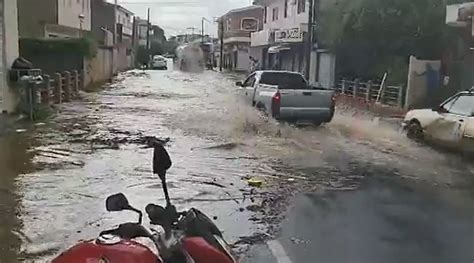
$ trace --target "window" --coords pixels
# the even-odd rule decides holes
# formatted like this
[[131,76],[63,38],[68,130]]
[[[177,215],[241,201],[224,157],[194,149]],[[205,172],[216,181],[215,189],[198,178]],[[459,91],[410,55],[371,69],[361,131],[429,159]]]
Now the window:
[[264,23],[267,23],[268,9],[268,8],[266,5],[264,8],[264,15],[263,20],[264,18]]
[[457,99],[453,100],[453,102],[449,102],[444,106],[445,108],[450,106],[449,110],[448,108],[449,113],[465,116],[473,116],[474,110],[474,96],[466,95],[462,95],[457,98]]
[[298,1],[297,4],[297,12],[298,14],[303,13],[305,12],[306,2],[306,0],[296,0]]
[[279,11],[278,7],[276,7],[272,9],[272,21],[274,21],[278,20]]
[[256,80],[255,75],[256,74],[253,74],[249,76],[244,82],[242,86],[245,87],[252,87],[254,84]]
[[306,80],[299,74],[289,73],[282,73],[272,72],[270,73],[263,73],[261,77],[260,82],[262,84],[277,86],[281,89],[307,89],[308,87]]
[[284,18],[287,18],[288,16],[288,4],[289,0],[285,0],[284,7]]

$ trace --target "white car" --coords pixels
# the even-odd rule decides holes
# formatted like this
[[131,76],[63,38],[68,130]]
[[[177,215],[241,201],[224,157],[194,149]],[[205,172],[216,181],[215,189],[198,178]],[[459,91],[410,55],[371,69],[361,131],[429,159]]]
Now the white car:
[[156,56],[154,56],[151,62],[151,68],[154,69],[167,69],[167,59],[165,57],[158,55]]
[[434,109],[428,109],[412,110],[407,113],[402,126],[407,132],[407,137],[417,140],[427,139],[435,141],[444,145],[468,151],[474,151],[474,88],[469,91],[461,92],[448,99],[438,107]]

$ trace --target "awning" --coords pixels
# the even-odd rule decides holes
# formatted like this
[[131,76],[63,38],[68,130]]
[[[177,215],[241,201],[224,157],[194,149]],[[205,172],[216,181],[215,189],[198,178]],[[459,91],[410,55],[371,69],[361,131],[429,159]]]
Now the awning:
[[274,46],[269,48],[268,51],[268,53],[279,53],[281,51],[286,51],[291,49],[291,48],[287,46],[277,45],[279,46]]

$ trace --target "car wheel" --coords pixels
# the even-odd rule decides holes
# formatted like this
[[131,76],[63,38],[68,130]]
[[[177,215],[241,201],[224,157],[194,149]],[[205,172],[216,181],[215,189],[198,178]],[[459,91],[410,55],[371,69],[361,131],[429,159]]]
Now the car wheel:
[[419,122],[415,121],[412,121],[409,125],[407,129],[407,137],[416,141],[420,141],[424,139],[424,135],[423,130]]

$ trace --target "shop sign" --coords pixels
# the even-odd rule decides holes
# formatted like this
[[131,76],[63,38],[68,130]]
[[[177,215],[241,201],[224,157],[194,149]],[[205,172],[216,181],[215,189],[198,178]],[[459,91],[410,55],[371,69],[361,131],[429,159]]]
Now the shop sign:
[[303,42],[303,34],[300,29],[301,28],[291,28],[293,29],[289,29],[277,30],[275,32],[275,42],[279,43],[284,42]]

